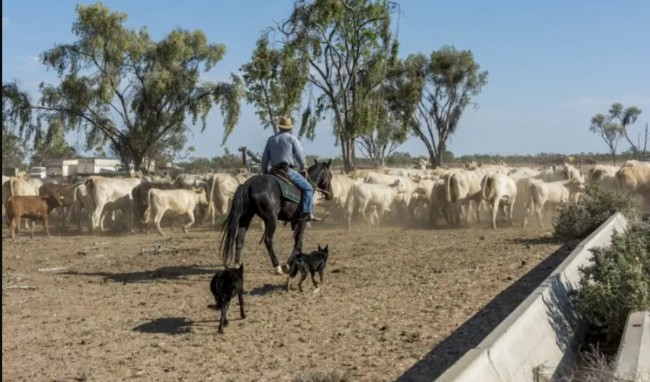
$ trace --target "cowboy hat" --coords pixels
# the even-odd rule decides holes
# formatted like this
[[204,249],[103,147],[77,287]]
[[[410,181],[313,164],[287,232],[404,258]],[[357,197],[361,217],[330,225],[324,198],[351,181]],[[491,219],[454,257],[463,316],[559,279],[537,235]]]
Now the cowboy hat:
[[293,126],[292,119],[289,117],[281,117],[278,126],[279,128],[285,130],[289,130],[293,128]]

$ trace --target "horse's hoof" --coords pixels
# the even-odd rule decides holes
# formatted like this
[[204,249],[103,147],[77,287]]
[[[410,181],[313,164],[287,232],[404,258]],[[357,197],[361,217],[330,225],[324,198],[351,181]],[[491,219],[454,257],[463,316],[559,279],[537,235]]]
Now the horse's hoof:
[[279,265],[275,267],[276,274],[280,275],[284,274],[282,267]]

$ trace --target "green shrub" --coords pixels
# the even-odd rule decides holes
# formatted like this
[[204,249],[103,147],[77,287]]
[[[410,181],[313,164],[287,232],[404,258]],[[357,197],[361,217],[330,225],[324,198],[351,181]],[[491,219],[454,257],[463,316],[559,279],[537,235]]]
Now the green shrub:
[[612,242],[609,247],[592,249],[594,263],[581,269],[582,278],[579,287],[573,296],[578,311],[588,324],[590,336],[606,345],[617,342],[622,334],[628,314],[632,310],[643,310],[650,309],[650,223],[632,223],[624,234],[615,233],[612,237]]
[[616,212],[620,211],[630,220],[636,219],[638,214],[638,207],[630,197],[613,192],[606,191],[594,186],[587,186],[585,192],[578,202],[571,202],[559,208],[553,223],[554,229],[554,236],[559,239],[565,241],[578,239],[580,240],[584,239]]

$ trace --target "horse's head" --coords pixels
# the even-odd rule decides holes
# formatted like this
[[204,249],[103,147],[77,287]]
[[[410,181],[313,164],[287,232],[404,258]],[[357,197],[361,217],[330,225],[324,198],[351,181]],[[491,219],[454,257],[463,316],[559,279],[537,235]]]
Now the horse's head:
[[320,192],[324,195],[326,200],[332,200],[333,196],[331,184],[332,176],[330,169],[331,159],[326,162],[320,162],[316,159],[314,159],[314,165],[310,166],[307,171],[308,177],[308,181],[314,186],[315,190]]

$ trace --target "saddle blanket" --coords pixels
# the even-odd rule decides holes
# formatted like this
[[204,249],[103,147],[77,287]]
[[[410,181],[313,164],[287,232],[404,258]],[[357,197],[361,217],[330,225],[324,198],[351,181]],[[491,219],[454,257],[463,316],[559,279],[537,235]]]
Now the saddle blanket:
[[284,198],[295,203],[301,203],[301,193],[299,189],[292,183],[287,180],[276,175],[273,175],[277,181],[280,187],[282,196]]

